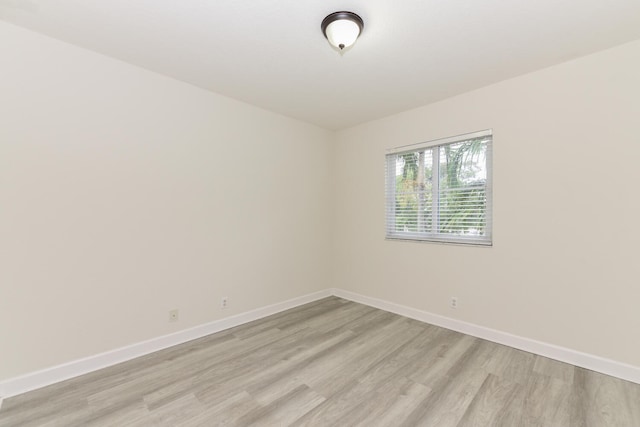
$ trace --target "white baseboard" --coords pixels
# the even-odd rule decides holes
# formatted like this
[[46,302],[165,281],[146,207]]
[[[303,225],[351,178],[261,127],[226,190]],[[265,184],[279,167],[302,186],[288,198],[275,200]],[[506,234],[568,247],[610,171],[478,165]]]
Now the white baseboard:
[[640,367],[630,365],[550,344],[469,323],[383,300],[339,289],[334,288],[321,291],[222,319],[181,331],[84,358],[10,379],[0,382],[0,408],[4,399],[120,363],[157,351],[246,323],[332,295],[428,323],[564,362],[640,384]]
[[332,294],[338,297],[374,307],[427,323],[431,324],[504,345],[588,369],[635,383],[640,384],[640,367],[627,364],[547,343],[542,342],[462,321],[435,314],[387,301],[339,289],[333,289]]
[[329,289],[278,303],[180,331],[102,353],[23,375],[0,382],[0,404],[4,399],[43,387],[126,361],[154,352],[243,324],[332,295],[332,291]]

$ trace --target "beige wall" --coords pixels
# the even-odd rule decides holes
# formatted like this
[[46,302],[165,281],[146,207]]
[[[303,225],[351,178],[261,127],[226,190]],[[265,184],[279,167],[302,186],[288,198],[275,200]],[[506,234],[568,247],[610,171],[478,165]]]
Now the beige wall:
[[[640,343],[636,335],[640,328],[640,263],[638,259],[640,204],[637,187],[640,177],[640,42],[635,42],[440,102],[340,132],[335,145],[334,286],[507,332],[640,366]],[[494,246],[490,248],[384,241],[384,155],[387,148],[490,128],[494,131]],[[459,309],[448,309],[449,297],[459,297]]]
[[[0,22],[0,380],[83,357],[327,288],[330,190],[329,165],[331,133],[18,28]],[[180,322],[167,323],[169,309],[180,309]],[[221,296],[230,297],[230,307],[224,311],[218,307]]]

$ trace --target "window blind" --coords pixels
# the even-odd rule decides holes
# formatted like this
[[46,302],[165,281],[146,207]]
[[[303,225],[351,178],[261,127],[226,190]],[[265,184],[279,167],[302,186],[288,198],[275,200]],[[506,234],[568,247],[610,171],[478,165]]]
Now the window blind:
[[417,240],[484,245],[492,245],[492,130],[487,130],[424,143],[395,148],[386,153],[386,238],[391,239]]

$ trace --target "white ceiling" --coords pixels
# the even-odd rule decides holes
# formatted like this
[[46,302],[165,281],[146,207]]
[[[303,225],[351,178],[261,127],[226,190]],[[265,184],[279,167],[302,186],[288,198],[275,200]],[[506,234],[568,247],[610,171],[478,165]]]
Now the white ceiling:
[[[221,94],[330,129],[339,129],[422,105],[632,40],[640,39],[640,0],[355,0],[280,0],[276,1],[214,0],[0,0],[0,19],[175,78]],[[364,32],[353,48],[342,56],[330,47],[320,31],[320,23],[326,15],[339,9],[357,12],[365,21]]]

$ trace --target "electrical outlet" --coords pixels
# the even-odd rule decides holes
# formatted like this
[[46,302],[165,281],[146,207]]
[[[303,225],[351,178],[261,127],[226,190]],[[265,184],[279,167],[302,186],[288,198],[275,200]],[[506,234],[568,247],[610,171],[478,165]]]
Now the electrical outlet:
[[221,299],[220,306],[222,309],[226,309],[228,306],[228,297],[222,297]]
[[179,309],[169,310],[169,322],[177,322],[179,318]]
[[450,302],[450,308],[453,309],[457,309],[458,307],[458,298],[456,297],[451,297]]

